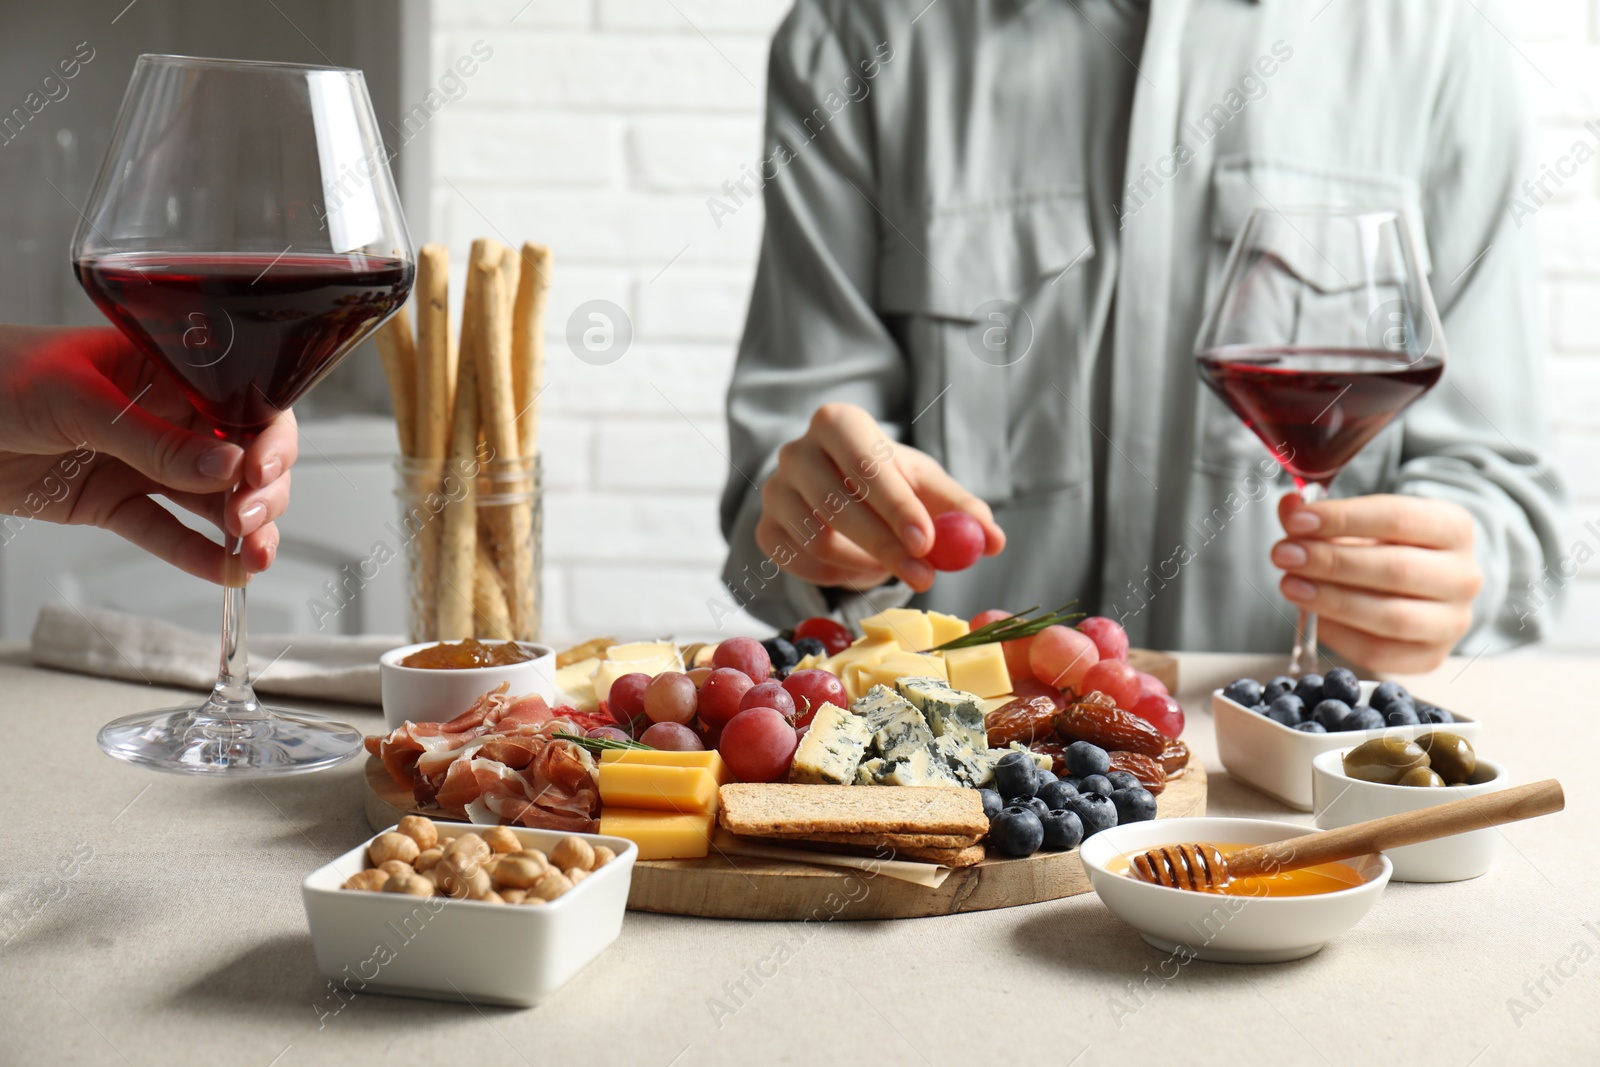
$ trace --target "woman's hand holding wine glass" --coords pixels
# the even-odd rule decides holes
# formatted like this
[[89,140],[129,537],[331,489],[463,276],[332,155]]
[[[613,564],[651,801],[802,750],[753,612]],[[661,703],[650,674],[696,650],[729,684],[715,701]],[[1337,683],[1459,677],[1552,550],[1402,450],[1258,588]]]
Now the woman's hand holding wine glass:
[[[285,411],[246,447],[217,440],[207,419],[116,329],[0,326],[0,511],[50,522],[103,527],[192,575],[220,584],[239,585],[272,564],[280,538],[275,523],[288,504],[291,468],[298,454],[293,412]],[[210,522],[243,540],[239,557],[228,557],[223,546],[182,524],[153,497],[162,496]],[[224,506],[224,493],[238,483],[243,487]]]

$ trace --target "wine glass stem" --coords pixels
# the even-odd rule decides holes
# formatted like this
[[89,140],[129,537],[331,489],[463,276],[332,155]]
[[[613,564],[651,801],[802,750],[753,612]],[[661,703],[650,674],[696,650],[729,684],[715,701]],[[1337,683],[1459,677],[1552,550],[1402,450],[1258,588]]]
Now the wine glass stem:
[[[1297,636],[1291,655],[1288,673],[1292,678],[1318,671],[1317,628],[1317,614],[1313,611],[1301,607],[1298,614]],[[1326,488],[1318,482],[1307,482],[1298,488],[1304,503],[1311,504],[1326,497]]]
[[[243,585],[224,587],[221,653],[217,680],[211,697],[200,713],[234,720],[265,718],[265,714],[257,701],[250,681],[246,635],[246,591]],[[244,577],[241,555],[242,539],[228,532],[224,526],[224,543],[230,580]],[[224,492],[223,510],[226,515],[239,486]]]

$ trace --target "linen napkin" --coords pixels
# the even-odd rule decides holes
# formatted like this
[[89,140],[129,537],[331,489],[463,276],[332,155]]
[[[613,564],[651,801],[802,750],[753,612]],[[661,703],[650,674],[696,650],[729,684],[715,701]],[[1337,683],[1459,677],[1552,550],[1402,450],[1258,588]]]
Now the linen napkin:
[[[107,677],[210,691],[216,680],[220,641],[219,632],[200,633],[162,621],[104,609],[82,609],[66,603],[48,603],[41,608],[31,638],[31,657],[37,665]],[[294,635],[249,635],[251,678],[260,693],[375,705],[381,702],[377,659],[382,653],[408,642],[403,636]]]

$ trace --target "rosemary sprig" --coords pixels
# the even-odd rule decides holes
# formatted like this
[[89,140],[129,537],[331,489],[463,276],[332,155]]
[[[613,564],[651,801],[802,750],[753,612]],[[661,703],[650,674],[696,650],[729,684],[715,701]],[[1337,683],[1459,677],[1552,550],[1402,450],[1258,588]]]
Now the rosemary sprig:
[[653,751],[652,747],[633,740],[619,741],[607,738],[594,738],[562,732],[554,734],[555,739],[568,740],[593,753],[616,750],[638,750]]
[[1069,611],[1075,600],[1047,614],[1034,618],[1026,617],[1040,610],[1037,605],[1007,618],[998,620],[980,627],[966,635],[953,639],[936,647],[930,651],[944,651],[1032,637],[1050,625],[1066,625],[1084,617],[1086,613]]

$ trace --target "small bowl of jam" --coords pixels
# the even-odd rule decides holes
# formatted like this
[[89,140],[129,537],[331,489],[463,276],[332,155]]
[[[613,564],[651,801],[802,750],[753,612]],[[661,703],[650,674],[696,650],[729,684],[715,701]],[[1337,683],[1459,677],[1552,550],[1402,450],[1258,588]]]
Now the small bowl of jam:
[[381,692],[386,724],[391,730],[406,722],[448,721],[470,708],[480,696],[507,682],[512,696],[536,694],[553,703],[556,697],[554,649],[537,643],[469,638],[461,641],[419,643],[390,650],[379,658]]
[[1383,855],[1369,855],[1338,863],[1234,881],[1221,892],[1203,892],[1165,887],[1136,880],[1129,868],[1131,857],[1150,848],[1187,842],[1216,844],[1223,852],[1303,835],[1311,830],[1303,824],[1240,818],[1184,818],[1128,824],[1096,833],[1082,844],[1080,854],[1093,888],[1112,913],[1132,925],[1146,943],[1185,962],[1194,959],[1233,963],[1281,962],[1309,956],[1357,924],[1376,901],[1390,877],[1392,865]]

